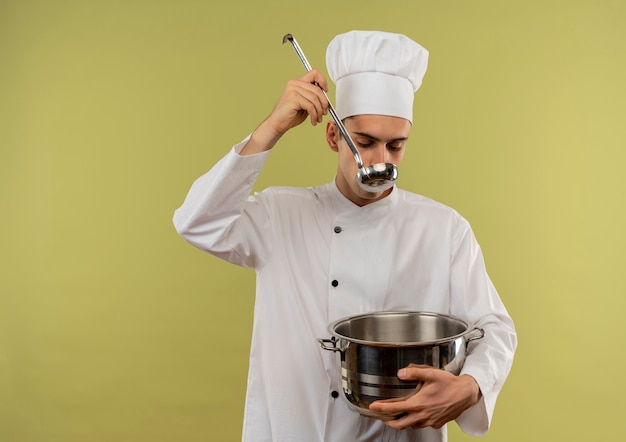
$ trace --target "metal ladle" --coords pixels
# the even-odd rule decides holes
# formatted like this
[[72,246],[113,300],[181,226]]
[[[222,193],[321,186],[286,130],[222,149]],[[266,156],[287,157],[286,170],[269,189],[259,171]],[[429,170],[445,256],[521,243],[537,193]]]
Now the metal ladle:
[[[376,193],[385,191],[393,186],[398,176],[397,166],[390,163],[379,163],[364,167],[362,159],[352,140],[329,100],[325,92],[322,90],[329,104],[329,112],[343,137],[347,143],[356,161],[358,169],[356,177],[357,182],[361,188],[369,192]],[[292,44],[307,72],[312,70],[310,65],[292,34],[286,34],[283,38],[283,44],[288,41]]]

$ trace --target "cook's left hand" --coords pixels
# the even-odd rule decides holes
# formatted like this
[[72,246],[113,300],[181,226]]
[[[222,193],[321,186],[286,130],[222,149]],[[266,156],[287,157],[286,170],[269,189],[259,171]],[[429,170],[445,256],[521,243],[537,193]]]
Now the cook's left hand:
[[377,401],[370,405],[370,410],[380,412],[397,414],[406,413],[396,419],[385,421],[387,426],[398,429],[432,427],[436,429],[440,428],[448,422],[457,418],[467,409],[478,402],[481,396],[480,389],[474,378],[468,375],[457,376],[440,369],[428,368],[411,365],[398,371],[398,377],[403,380],[417,380],[423,382],[418,392],[408,398]]

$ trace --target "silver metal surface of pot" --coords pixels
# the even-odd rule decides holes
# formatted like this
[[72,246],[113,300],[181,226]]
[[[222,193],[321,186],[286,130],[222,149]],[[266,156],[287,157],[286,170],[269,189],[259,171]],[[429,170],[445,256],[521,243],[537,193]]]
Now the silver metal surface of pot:
[[[426,312],[377,312],[344,318],[331,323],[328,328],[333,338],[319,340],[323,349],[340,353],[342,390],[350,408],[364,415],[381,419],[391,419],[395,416],[371,411],[368,406],[374,401],[407,397],[416,393],[420,385],[418,381],[402,381],[397,376],[398,370],[413,364],[422,365],[445,370],[455,375],[459,374],[465,360],[467,345],[470,341],[484,337],[483,330],[466,321],[452,316]],[[477,336],[467,336],[476,332]]]

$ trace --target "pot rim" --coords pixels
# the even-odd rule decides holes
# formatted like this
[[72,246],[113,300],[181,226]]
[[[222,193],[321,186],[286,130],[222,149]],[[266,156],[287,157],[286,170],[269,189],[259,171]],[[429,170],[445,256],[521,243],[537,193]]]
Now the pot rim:
[[[336,320],[330,323],[327,328],[330,333],[333,337],[353,343],[379,347],[415,347],[444,344],[454,341],[476,330],[483,330],[478,328],[471,322],[452,315],[422,311],[404,311],[399,310],[395,311],[377,311],[344,317]],[[349,337],[338,333],[335,329],[340,325],[348,321],[373,316],[389,316],[391,315],[414,315],[435,317],[439,317],[452,320],[457,321],[465,325],[465,330],[460,333],[443,338],[426,341],[402,342],[372,341]]]

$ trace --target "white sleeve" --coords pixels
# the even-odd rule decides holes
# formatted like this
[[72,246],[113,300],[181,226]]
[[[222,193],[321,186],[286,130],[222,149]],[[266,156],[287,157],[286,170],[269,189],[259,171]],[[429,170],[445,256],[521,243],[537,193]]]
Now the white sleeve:
[[465,433],[476,436],[484,435],[489,428],[498,395],[511,368],[514,353],[517,346],[517,338],[513,322],[499,296],[486,271],[482,252],[469,225],[462,219],[457,250],[452,259],[451,281],[452,305],[452,314],[471,320],[476,327],[484,330],[484,337],[469,342],[467,355],[461,374],[471,375],[479,385],[482,395],[482,399],[455,420]]
[[247,267],[254,267],[268,254],[269,242],[266,235],[259,235],[257,230],[267,225],[267,210],[250,196],[252,188],[268,156],[270,151],[244,156],[238,154],[249,138],[248,137],[237,145],[205,174],[198,178],[191,187],[183,203],[174,213],[173,222],[178,233],[192,245],[211,254],[234,264]]

